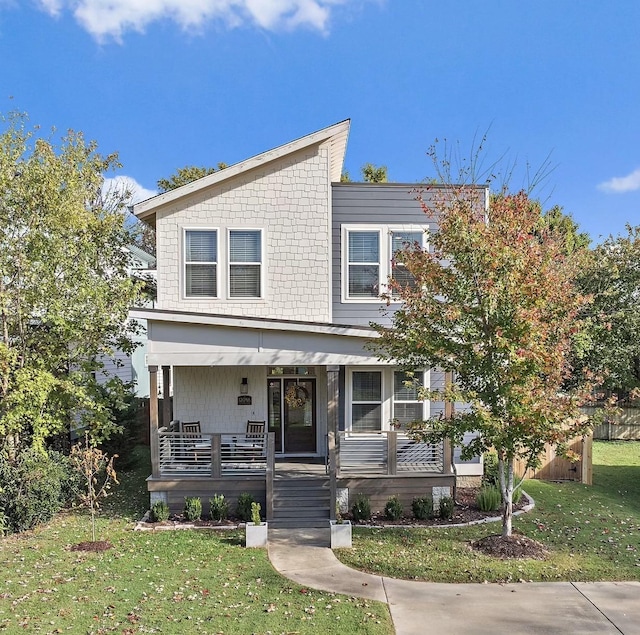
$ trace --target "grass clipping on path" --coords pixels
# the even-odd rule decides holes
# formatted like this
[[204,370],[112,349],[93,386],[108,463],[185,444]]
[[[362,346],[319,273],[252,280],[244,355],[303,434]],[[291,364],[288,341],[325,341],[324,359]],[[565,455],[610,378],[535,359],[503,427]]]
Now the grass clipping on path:
[[347,565],[377,574],[406,579],[416,579],[441,582],[584,581],[615,580],[640,580],[640,442],[594,442],[593,456],[594,468],[593,487],[574,483],[526,482],[524,489],[536,500],[536,508],[514,520],[514,531],[541,544],[549,552],[544,560],[529,558],[507,559],[489,556],[469,548],[472,541],[479,541],[500,532],[500,523],[460,528],[428,528],[377,529],[354,528],[354,549],[341,550],[335,554]]

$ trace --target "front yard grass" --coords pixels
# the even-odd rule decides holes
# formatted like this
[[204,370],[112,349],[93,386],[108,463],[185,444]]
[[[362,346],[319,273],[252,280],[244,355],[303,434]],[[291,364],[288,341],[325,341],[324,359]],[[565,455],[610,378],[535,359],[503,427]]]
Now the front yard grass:
[[70,546],[90,539],[90,520],[85,513],[67,512],[59,515],[48,525],[26,534],[0,538],[0,566],[4,574],[0,580],[0,632],[93,634],[114,633],[129,635],[136,633],[222,633],[226,634],[271,633],[355,633],[386,634],[394,632],[388,610],[384,604],[307,589],[285,579],[274,571],[264,550],[249,550],[241,547],[243,534],[237,531],[198,530],[194,531],[133,532],[131,520],[139,519],[146,506],[147,497],[144,479],[149,473],[148,465],[143,464],[132,473],[119,475],[122,484],[105,504],[98,522],[97,538],[111,541],[113,548],[100,553],[71,551]]
[[443,582],[570,581],[640,580],[640,442],[593,442],[593,487],[574,483],[551,483],[539,481],[527,481],[524,488],[536,501],[535,509],[513,521],[515,530],[543,543],[551,553],[546,561],[526,560],[503,561],[470,550],[469,541],[500,532],[501,524],[497,523],[463,528],[397,529],[354,528],[354,549],[337,552],[338,557],[347,565],[370,572],[393,577]]

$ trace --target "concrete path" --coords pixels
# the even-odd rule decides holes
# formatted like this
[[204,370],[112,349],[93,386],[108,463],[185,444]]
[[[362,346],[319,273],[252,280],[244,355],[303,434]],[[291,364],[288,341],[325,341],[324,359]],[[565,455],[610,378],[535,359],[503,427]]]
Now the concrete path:
[[441,635],[483,635],[602,634],[640,635],[640,582],[602,583],[450,584],[442,584],[400,580],[358,572],[340,563],[329,547],[329,530],[319,529],[297,530],[269,530],[269,556],[273,565],[281,574],[298,583],[314,588],[388,603],[397,635],[424,635],[430,633]]

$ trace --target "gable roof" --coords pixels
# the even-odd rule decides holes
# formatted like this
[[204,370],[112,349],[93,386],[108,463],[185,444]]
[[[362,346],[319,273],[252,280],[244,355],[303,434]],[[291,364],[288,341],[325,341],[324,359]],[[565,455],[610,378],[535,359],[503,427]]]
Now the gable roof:
[[333,183],[339,181],[341,176],[350,124],[348,119],[257,155],[189,183],[177,188],[137,203],[133,207],[134,214],[142,220],[153,223],[156,211],[160,207],[217,184],[272,161],[314,145],[328,141],[330,150],[330,178]]

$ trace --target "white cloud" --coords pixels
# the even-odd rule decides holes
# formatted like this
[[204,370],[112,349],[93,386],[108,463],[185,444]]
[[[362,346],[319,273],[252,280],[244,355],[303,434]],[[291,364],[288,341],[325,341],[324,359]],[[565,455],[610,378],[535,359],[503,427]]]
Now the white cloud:
[[600,183],[597,187],[604,192],[613,193],[620,193],[640,190],[640,167],[626,176],[620,177],[614,177],[607,181]]
[[173,20],[184,29],[199,28],[209,21],[216,20],[231,28],[244,25],[255,26],[268,30],[293,29],[304,27],[327,32],[332,7],[353,0],[38,0],[40,8],[52,15],[58,15],[64,10],[71,11],[77,20],[92,36],[101,41],[110,37],[120,41],[124,32],[131,31],[143,32],[150,23],[163,19]]
[[136,180],[131,177],[125,176],[117,176],[117,177],[105,179],[102,189],[103,198],[108,202],[111,199],[121,200],[124,197],[125,204],[131,205],[154,196],[158,194],[157,190],[149,190],[140,185]]

